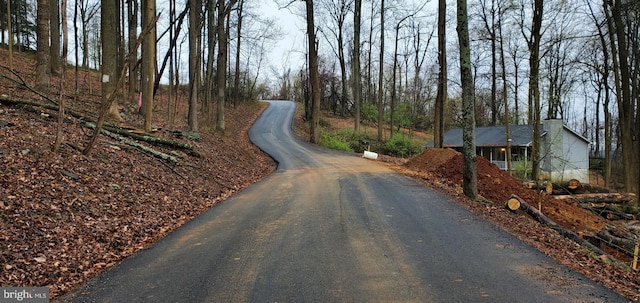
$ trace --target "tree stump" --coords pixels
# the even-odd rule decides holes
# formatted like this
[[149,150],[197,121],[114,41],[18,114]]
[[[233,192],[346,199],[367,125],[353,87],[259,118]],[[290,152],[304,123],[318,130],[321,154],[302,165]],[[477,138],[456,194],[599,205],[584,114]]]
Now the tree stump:
[[512,211],[516,211],[516,210],[520,209],[521,205],[520,201],[515,197],[513,196],[507,200],[504,207]]

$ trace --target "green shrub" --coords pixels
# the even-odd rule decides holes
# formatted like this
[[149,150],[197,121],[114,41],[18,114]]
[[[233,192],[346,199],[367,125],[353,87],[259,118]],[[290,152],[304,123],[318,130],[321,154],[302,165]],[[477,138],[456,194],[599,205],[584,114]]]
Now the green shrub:
[[319,121],[319,126],[326,128],[329,128],[331,126],[329,122],[327,120],[320,118]]
[[343,129],[336,132],[335,135],[341,139],[341,141],[347,142],[353,151],[361,153],[368,147],[362,144],[363,141],[369,142],[373,141],[371,137],[368,133],[360,133],[352,129]]
[[389,140],[385,144],[386,153],[393,156],[400,157],[405,157],[413,155],[418,153],[421,151],[421,147],[410,139],[401,134],[396,134]]
[[320,143],[319,141],[320,146],[331,149],[350,152],[354,152],[353,151],[348,142],[343,141],[340,137],[328,132],[321,132],[320,135]]

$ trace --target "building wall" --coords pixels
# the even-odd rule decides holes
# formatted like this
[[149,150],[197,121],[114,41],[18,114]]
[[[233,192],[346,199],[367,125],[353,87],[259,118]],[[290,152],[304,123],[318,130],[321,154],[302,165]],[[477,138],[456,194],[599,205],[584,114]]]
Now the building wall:
[[576,179],[582,182],[588,182],[588,143],[563,126],[562,120],[544,120],[544,130],[546,134],[542,141],[541,152],[543,177],[549,178],[553,181],[567,181],[571,179]]

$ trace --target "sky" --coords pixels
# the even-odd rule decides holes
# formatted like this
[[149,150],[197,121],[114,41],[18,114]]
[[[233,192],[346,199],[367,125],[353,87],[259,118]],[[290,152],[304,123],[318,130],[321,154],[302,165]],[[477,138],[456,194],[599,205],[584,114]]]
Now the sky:
[[[306,32],[306,26],[305,21],[302,16],[296,15],[295,12],[301,12],[303,8],[302,1],[292,4],[298,7],[284,8],[279,8],[277,3],[273,0],[262,0],[260,10],[262,17],[269,18],[273,18],[280,26],[282,33],[280,41],[277,42],[275,48],[269,53],[269,66],[281,72],[290,67],[295,70],[304,65],[305,58],[306,44],[305,36]],[[269,69],[269,75],[272,69]]]

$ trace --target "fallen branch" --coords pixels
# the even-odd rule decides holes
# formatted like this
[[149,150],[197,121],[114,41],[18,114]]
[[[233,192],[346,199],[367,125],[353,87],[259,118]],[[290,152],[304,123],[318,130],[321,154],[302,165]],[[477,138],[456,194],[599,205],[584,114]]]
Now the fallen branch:
[[[48,104],[32,100],[23,99],[11,98],[5,95],[0,95],[0,101],[8,104],[21,105],[26,105],[35,107],[39,107],[50,110],[55,111],[59,111],[59,105]],[[85,114],[83,114],[66,107],[65,109],[65,113],[70,115],[76,118],[84,120],[94,120],[90,118]]]
[[511,198],[517,199],[520,203],[520,209],[532,217],[537,221],[555,230],[564,237],[574,241],[578,244],[585,247],[600,256],[608,256],[608,254],[598,247],[589,242],[581,237],[575,232],[560,225],[556,223],[541,212],[537,209],[533,207],[516,195],[512,195]]
[[570,200],[577,203],[615,203],[620,204],[629,203],[636,200],[636,195],[632,193],[593,193],[590,194],[564,195],[554,196],[555,199],[560,200]]
[[188,155],[199,157],[202,155],[194,151],[193,146],[189,144],[175,141],[146,134],[140,134],[131,132],[125,129],[115,127],[111,126],[103,126],[107,131],[118,134],[122,136],[133,138],[133,139],[158,145],[162,145],[185,150]]
[[[122,142],[128,145],[150,154],[157,158],[172,162],[178,164],[179,162],[177,158],[175,157],[161,152],[145,146],[136,142],[129,140],[122,136],[111,132],[105,129],[101,129],[101,133],[107,136]],[[85,125],[90,128],[96,130],[96,125],[90,122],[85,122]]]
[[614,235],[610,233],[610,228],[605,228],[598,232],[597,236],[606,242],[614,246],[621,247],[621,251],[625,252],[628,256],[633,256],[633,252],[635,247],[638,242],[638,239],[631,239],[619,237]]
[[635,219],[634,215],[625,212],[611,205],[608,205],[604,203],[598,203],[600,204],[592,203],[581,203],[577,204],[582,208],[586,209],[598,215],[606,218],[609,220],[633,220]]

